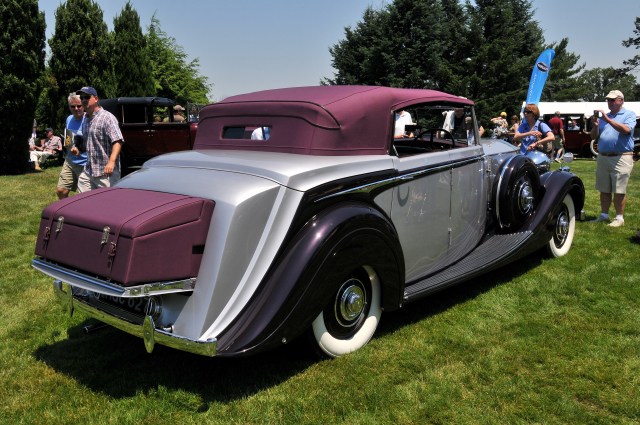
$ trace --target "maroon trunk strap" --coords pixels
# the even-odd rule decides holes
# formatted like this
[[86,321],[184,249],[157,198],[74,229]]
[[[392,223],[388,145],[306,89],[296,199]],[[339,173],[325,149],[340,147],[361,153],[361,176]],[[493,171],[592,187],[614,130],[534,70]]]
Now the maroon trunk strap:
[[49,219],[48,226],[44,229],[46,230],[45,234],[43,238],[44,246],[44,255],[45,259],[48,247],[48,242],[50,238],[50,233],[51,229],[55,216],[60,210],[77,201],[83,200],[89,197],[96,195],[113,190],[118,188],[108,188],[96,193],[90,193],[84,196],[79,197],[75,196],[71,197],[69,201],[62,206],[58,207],[51,215]]
[[139,212],[133,215],[122,221],[114,235],[114,240],[110,243],[110,247],[108,255],[111,260],[110,268],[109,273],[108,280],[111,280],[113,268],[113,264],[115,259],[117,246],[121,229],[126,223],[141,215],[160,207],[173,203],[181,201],[192,198],[193,197],[187,197],[166,202],[159,205],[154,205],[154,206]]

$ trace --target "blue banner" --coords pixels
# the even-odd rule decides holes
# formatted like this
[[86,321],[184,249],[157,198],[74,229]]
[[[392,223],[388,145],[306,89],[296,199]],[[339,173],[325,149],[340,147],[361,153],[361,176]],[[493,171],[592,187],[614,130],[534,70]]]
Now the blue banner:
[[550,68],[551,62],[555,55],[555,51],[552,49],[547,49],[539,56],[533,69],[526,100],[526,104],[537,104],[539,103],[543,88],[546,82]]

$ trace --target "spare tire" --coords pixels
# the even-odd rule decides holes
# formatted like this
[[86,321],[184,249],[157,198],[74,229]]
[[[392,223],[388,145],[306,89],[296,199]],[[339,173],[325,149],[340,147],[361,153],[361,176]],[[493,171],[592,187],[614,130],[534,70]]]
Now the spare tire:
[[500,229],[504,231],[516,231],[532,216],[537,199],[540,187],[540,178],[537,168],[529,158],[521,155],[515,155],[504,163],[495,184],[493,193],[494,215]]

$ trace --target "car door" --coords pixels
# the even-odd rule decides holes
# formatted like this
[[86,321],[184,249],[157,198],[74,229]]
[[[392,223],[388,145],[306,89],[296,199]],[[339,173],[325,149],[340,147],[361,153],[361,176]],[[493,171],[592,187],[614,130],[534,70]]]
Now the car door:
[[448,230],[450,228],[450,244],[447,256],[447,262],[452,263],[459,260],[476,247],[483,235],[486,225],[487,190],[486,185],[483,150],[481,146],[472,146],[448,151],[452,167],[451,190],[451,201]]
[[394,158],[394,164],[399,174],[400,183],[393,190],[391,218],[396,228],[403,250],[405,262],[406,281],[410,282],[440,268],[446,263],[449,244],[449,229],[452,168],[449,164],[450,160],[448,151],[441,151],[396,158]]

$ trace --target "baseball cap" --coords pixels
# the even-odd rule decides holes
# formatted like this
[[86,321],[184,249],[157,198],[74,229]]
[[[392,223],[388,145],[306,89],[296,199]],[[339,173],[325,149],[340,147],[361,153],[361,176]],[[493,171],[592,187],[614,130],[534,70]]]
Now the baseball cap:
[[622,92],[618,90],[613,90],[609,92],[605,98],[606,99],[613,99],[620,98],[624,100],[624,96]]
[[507,116],[506,112],[501,112],[500,116],[502,117],[506,117]]
[[174,108],[174,110],[178,111],[182,111],[185,109],[180,105],[176,105]]
[[77,96],[78,95],[82,93],[90,94],[97,97],[98,95],[96,90],[92,87],[84,86],[86,87],[82,87],[80,90],[76,91]]
[[51,128],[47,128],[45,131],[45,133],[53,132],[53,129]]

